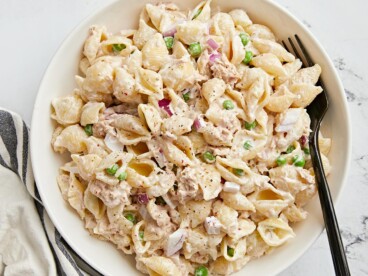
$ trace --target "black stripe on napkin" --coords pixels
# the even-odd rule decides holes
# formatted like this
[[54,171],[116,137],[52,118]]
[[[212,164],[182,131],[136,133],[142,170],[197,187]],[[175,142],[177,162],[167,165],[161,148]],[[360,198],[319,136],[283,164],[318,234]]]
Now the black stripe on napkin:
[[35,180],[33,184],[34,186],[34,194],[37,200],[42,203],[42,201],[39,194],[37,186]]
[[77,264],[80,269],[87,273],[91,276],[104,276],[88,264],[71,248],[67,242],[63,239],[63,243],[67,250],[69,250],[70,255],[71,255]]
[[6,168],[10,170],[12,169],[6,164],[6,163],[0,154],[0,165],[1,165]]
[[19,175],[18,171],[17,148],[18,143],[16,130],[14,122],[12,115],[8,112],[1,110],[0,111],[0,135],[9,154],[10,158],[10,169],[18,175]]
[[67,276],[63,269],[61,264],[51,243],[46,230],[46,227],[44,219],[44,209],[43,205],[36,200],[34,200],[34,201],[38,215],[39,215],[44,232],[47,238],[47,241],[48,243],[55,262],[56,271],[58,276]]
[[26,178],[27,173],[28,155],[28,149],[29,139],[28,130],[26,125],[23,121],[23,142],[22,155],[23,153],[22,178],[25,185],[29,184],[25,182],[28,180]]
[[[55,262],[56,270],[58,276],[67,276],[56,253],[58,247],[79,276],[85,275],[81,272],[80,267],[92,276],[100,276],[103,275],[99,273],[90,266],[79,256],[75,253],[61,236],[57,229],[52,225],[50,230],[55,232],[55,241],[57,248],[52,246],[56,245],[51,241],[47,231],[44,216],[46,212],[43,206],[35,181],[33,179],[32,183],[27,183],[27,167],[30,160],[28,160],[29,154],[29,130],[23,120],[21,127],[19,124],[21,118],[18,119],[17,114],[13,114],[10,112],[0,109],[0,136],[3,141],[7,154],[10,158],[10,164],[7,164],[0,153],[0,165],[12,171],[22,178],[24,185],[34,185],[34,194],[35,200],[34,200],[37,212],[39,216],[51,251]],[[22,164],[21,168],[19,168],[17,153],[17,149],[22,151]],[[23,139],[21,149],[18,149],[18,139],[21,134]],[[17,133],[16,124],[21,130]]]
[[80,276],[84,276],[81,272],[79,268],[75,262],[75,260],[71,257],[69,253],[66,249],[64,245],[66,243],[61,236],[55,227],[55,241],[57,245],[60,250],[68,260],[78,274]]

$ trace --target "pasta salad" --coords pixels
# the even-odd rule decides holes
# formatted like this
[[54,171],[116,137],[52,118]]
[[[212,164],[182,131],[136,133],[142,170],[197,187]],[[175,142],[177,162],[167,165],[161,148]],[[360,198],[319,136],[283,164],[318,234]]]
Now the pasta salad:
[[[244,10],[236,9],[226,13],[211,9],[211,0],[200,2],[193,10],[186,13],[173,4],[146,4],[139,17],[138,29],[111,33],[103,26],[92,26],[84,45],[79,74],[75,78],[78,87],[70,95],[53,99],[51,116],[57,123],[51,142],[54,151],[60,153],[67,152],[72,159],[61,167],[57,181],[63,197],[80,216],[91,235],[114,244],[126,254],[135,254],[137,270],[150,275],[229,275],[241,269],[251,260],[262,256],[295,237],[292,225],[307,218],[307,213],[303,208],[317,192],[308,146],[310,119],[305,109],[323,89],[317,84],[322,68],[317,64],[308,68],[302,68],[302,62],[280,45],[269,27],[252,22]],[[330,172],[331,166],[327,157],[332,141],[320,135],[319,145],[326,174]]]

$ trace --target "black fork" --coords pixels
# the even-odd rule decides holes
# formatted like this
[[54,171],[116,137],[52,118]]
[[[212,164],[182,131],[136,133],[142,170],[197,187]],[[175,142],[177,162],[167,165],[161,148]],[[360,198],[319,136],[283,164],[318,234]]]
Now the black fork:
[[[327,234],[336,275],[346,276],[350,275],[348,264],[346,257],[336,216],[329,188],[323,168],[321,157],[319,152],[318,139],[319,131],[321,122],[328,108],[329,103],[326,91],[321,79],[318,84],[323,88],[323,92],[318,95],[311,104],[306,108],[311,120],[311,129],[312,131],[309,137],[309,143],[311,158],[315,174],[319,197]],[[289,44],[291,45],[292,51],[287,47],[286,43],[282,41],[285,48],[290,52],[294,52],[295,56],[301,60],[303,64],[303,67],[310,67],[314,65],[313,61],[299,38],[296,34],[295,39],[296,43],[294,43],[292,38],[288,38]]]

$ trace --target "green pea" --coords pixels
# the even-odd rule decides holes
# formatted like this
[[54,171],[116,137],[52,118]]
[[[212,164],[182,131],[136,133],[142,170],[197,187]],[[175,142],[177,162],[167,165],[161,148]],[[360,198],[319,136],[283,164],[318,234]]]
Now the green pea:
[[207,151],[203,154],[203,156],[204,160],[208,163],[213,163],[215,161],[215,157],[211,152]]
[[258,122],[254,121],[250,123],[246,122],[245,123],[245,129],[249,130],[254,129],[257,125],[257,123]]
[[246,140],[248,141],[245,141],[244,145],[243,145],[246,150],[250,150],[248,149],[252,148],[252,144],[250,140]]
[[118,180],[121,181],[123,181],[127,179],[127,172],[123,171],[125,172],[123,172],[118,176]]
[[233,108],[235,107],[233,102],[230,100],[225,100],[223,103],[223,108],[227,110],[235,109]]
[[233,248],[229,247],[227,247],[227,252],[228,256],[233,257],[234,256],[235,250]]
[[130,221],[134,224],[136,223],[136,219],[134,215],[130,213],[128,213],[124,215],[125,218]]
[[113,51],[117,53],[125,49],[126,47],[126,45],[124,44],[113,44],[112,47]]
[[277,161],[278,166],[282,166],[286,164],[286,158],[282,156],[280,156],[276,159],[276,163]]
[[174,40],[174,38],[170,36],[166,37],[164,39],[167,49],[169,50],[173,48]]
[[144,231],[139,231],[139,237],[142,241],[144,238]]
[[183,93],[183,98],[185,102],[188,102],[190,99],[190,93],[188,92],[184,94]]
[[194,276],[208,276],[208,269],[204,266],[203,265],[198,267],[197,267],[195,271]]
[[291,145],[287,148],[286,153],[288,154],[294,151],[295,149],[296,148],[292,145]]
[[243,176],[244,174],[244,170],[238,168],[234,168],[233,171],[234,174],[238,176]]
[[253,57],[253,53],[250,51],[246,51],[245,56],[245,57],[242,62],[247,65],[250,63]]
[[305,160],[303,156],[295,155],[292,160],[293,160],[293,164],[298,167],[304,167],[305,163]]
[[115,164],[109,168],[106,168],[106,172],[110,175],[115,175],[115,174],[119,168],[120,167],[116,164]]
[[239,35],[241,39],[242,44],[245,46],[248,44],[249,40],[249,36],[245,33],[240,33]]
[[201,14],[202,10],[203,9],[198,9],[198,10],[194,16],[193,17],[193,21],[195,19]]
[[93,134],[93,130],[92,126],[94,125],[90,124],[87,124],[84,128],[85,133],[89,136],[92,136]]
[[192,57],[198,57],[201,53],[202,51],[201,46],[199,42],[195,43],[193,43],[189,45],[188,51]]
[[311,154],[310,153],[310,152],[309,148],[305,148],[307,147],[303,148],[304,153],[307,155]]

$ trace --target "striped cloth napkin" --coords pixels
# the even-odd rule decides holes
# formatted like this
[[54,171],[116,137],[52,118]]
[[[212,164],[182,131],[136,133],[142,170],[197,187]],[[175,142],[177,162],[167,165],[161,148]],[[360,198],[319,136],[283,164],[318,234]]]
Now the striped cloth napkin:
[[44,208],[36,187],[32,171],[29,148],[29,130],[19,115],[0,108],[0,275],[97,275],[101,275],[86,263],[69,247],[51,221]]

